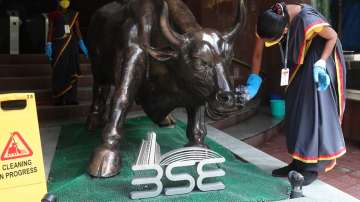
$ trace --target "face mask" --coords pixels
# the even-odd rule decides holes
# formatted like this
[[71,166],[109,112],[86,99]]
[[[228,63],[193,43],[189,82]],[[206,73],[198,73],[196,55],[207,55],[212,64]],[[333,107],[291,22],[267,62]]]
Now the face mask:
[[63,0],[59,1],[59,6],[64,9],[67,9],[70,5],[70,1],[68,0]]
[[274,45],[279,44],[282,39],[284,35],[281,36],[281,37],[275,40],[269,41],[265,41],[265,45],[266,47],[270,47]]
[[[265,40],[265,47],[270,47],[272,46],[280,43],[284,36],[284,34],[282,34],[281,37],[278,38],[274,40]],[[261,38],[257,33],[256,32],[256,37]]]

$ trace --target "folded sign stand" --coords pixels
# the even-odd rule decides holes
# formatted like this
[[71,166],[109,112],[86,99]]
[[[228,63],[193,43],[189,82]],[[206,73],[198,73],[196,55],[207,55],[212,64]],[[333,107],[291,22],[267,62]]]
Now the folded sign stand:
[[0,95],[0,181],[0,191],[1,201],[22,202],[39,202],[47,191],[39,130],[35,100],[34,94],[30,93],[22,93],[20,94],[6,94]]

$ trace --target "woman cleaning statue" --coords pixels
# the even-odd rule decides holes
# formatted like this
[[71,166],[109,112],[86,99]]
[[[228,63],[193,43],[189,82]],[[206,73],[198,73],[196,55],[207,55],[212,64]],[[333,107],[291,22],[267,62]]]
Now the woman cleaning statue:
[[345,107],[345,99],[344,95],[346,71],[342,48],[336,33],[324,17],[316,10],[308,5],[278,3],[258,17],[257,36],[252,63],[252,71],[247,82],[247,92],[252,99],[259,90],[262,80],[259,75],[261,64],[263,48],[278,44],[284,47],[284,67],[282,71],[282,83],[286,83],[287,87],[286,96],[286,114],[285,118],[287,143],[288,151],[293,160],[288,166],[274,170],[272,174],[278,177],[286,177],[291,170],[296,170],[304,176],[304,186],[312,183],[317,177],[319,172],[332,170],[336,163],[336,159],[345,154],[346,150],[341,125],[343,115]]

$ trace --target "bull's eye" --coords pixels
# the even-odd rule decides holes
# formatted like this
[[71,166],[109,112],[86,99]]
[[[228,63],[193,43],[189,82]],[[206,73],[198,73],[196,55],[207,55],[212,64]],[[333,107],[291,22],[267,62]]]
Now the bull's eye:
[[208,62],[204,60],[200,60],[200,66],[202,66],[204,68],[210,68],[212,65]]
[[200,60],[202,62],[200,62],[202,67],[203,67],[207,68],[209,65],[206,61]]
[[209,67],[208,63],[206,61],[199,59],[197,59],[195,63],[195,69],[199,71],[203,71]]

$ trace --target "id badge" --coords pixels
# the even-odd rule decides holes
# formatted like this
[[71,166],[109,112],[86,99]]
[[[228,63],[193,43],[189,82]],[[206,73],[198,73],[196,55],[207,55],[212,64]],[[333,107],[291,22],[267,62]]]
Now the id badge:
[[70,26],[68,25],[64,25],[64,28],[65,34],[70,34],[71,33],[70,28]]
[[285,86],[289,85],[289,68],[282,68],[281,73],[281,86]]

